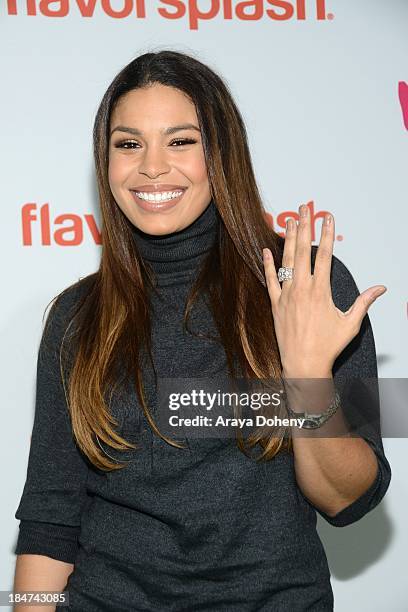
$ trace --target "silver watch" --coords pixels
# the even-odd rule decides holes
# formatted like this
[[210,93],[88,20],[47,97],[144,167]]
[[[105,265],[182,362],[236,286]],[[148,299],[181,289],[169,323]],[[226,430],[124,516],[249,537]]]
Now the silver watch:
[[341,399],[339,393],[335,391],[333,399],[329,406],[323,413],[319,414],[312,414],[305,412],[294,412],[288,405],[286,401],[286,392],[284,392],[285,407],[290,417],[295,418],[300,418],[305,419],[305,422],[299,427],[307,429],[316,429],[322,426],[339,408]]

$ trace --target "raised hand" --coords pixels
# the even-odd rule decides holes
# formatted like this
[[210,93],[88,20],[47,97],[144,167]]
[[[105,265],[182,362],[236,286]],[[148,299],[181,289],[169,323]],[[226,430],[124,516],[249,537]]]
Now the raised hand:
[[317,250],[313,276],[311,272],[311,236],[310,213],[308,205],[301,205],[299,209],[299,225],[294,219],[290,219],[287,224],[282,266],[294,268],[293,279],[282,281],[282,288],[279,282],[271,251],[267,249],[263,249],[265,276],[268,289],[283,369],[283,376],[290,378],[314,378],[331,377],[333,364],[337,357],[358,333],[363,319],[372,303],[388,289],[384,285],[378,285],[368,288],[358,296],[352,306],[344,313],[333,303],[330,281],[330,273],[335,231],[334,217],[326,214],[322,228],[319,245]]

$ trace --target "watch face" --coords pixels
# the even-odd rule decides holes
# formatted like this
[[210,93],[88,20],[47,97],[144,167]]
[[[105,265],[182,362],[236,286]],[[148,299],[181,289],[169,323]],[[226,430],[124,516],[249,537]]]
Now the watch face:
[[313,429],[318,428],[320,424],[319,421],[317,421],[310,419],[306,419],[303,425],[303,428]]

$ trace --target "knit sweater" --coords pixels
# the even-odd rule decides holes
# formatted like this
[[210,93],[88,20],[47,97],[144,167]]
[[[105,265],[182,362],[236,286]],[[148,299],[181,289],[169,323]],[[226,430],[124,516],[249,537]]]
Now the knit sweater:
[[[318,509],[302,494],[295,477],[293,452],[282,452],[267,462],[257,462],[240,451],[234,438],[187,440],[187,449],[174,448],[153,433],[138,402],[133,382],[112,400],[111,411],[118,420],[120,434],[140,447],[118,455],[110,448],[109,455],[130,460],[126,468],[106,473],[97,469],[86,460],[74,443],[58,362],[58,353],[71,305],[75,304],[86,284],[83,278],[50,310],[50,326],[42,337],[38,355],[35,415],[25,485],[15,517],[21,521],[15,553],[40,554],[75,565],[65,587],[70,596],[70,611],[161,612],[271,612],[333,611],[333,597],[326,555],[316,529],[316,512],[333,526],[341,527],[356,522],[380,503],[390,483],[391,470],[384,453],[379,426],[364,436],[379,460],[376,479],[367,491],[333,518]],[[216,238],[221,221],[214,201],[188,228],[163,236],[151,236],[134,227],[133,235],[140,253],[153,267],[158,283],[158,295],[152,294],[152,350],[158,377],[210,378],[226,372],[226,356],[220,341],[195,337],[182,328],[182,315],[187,293],[198,268]],[[359,333],[338,358],[333,369],[334,381],[342,377],[377,378],[377,364],[372,328],[367,314]],[[345,311],[360,294],[352,276],[341,260],[333,256],[331,274],[332,296],[336,305]],[[193,310],[194,329],[216,337],[218,332],[206,302],[200,300]],[[147,368],[143,375],[148,404],[154,413],[157,398],[152,372]]]

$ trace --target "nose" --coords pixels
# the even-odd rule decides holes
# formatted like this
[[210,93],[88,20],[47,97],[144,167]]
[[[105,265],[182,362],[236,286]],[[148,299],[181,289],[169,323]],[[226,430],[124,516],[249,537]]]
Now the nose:
[[161,174],[169,172],[170,168],[166,158],[165,152],[160,145],[147,147],[145,149],[139,167],[139,172],[148,176],[154,178]]

